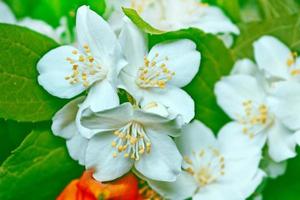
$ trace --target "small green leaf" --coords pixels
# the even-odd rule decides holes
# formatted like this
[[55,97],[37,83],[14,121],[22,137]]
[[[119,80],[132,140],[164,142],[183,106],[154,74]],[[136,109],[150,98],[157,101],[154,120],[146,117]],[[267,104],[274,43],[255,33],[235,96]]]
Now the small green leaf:
[[26,122],[33,122],[49,120],[52,116],[65,102],[48,94],[37,82],[37,75],[36,64],[41,57],[49,50],[57,46],[57,45],[53,40],[24,28],[12,25],[0,24],[0,50],[1,54],[0,65],[0,89],[1,93],[0,98],[0,118],[9,119]]
[[202,57],[201,62],[201,66],[199,72],[194,79],[185,89],[191,96],[194,100],[196,105],[196,114],[195,118],[203,122],[216,132],[229,120],[225,113],[218,107],[214,93],[214,84],[223,76],[229,73],[233,64],[232,57],[229,50],[224,46],[223,42],[213,35],[205,33],[197,29],[193,28],[178,31],[159,34],[155,31],[151,31],[152,29],[148,27],[149,25],[145,25],[135,11],[131,10],[127,10],[126,14],[139,28],[149,33],[149,43],[150,47],[156,44],[167,40],[188,39],[193,40],[197,46],[197,50],[201,52]]
[[264,35],[271,35],[276,37],[289,46],[292,50],[300,51],[300,14],[295,15],[287,16],[274,19],[266,20],[260,22],[244,23],[240,24],[239,27],[241,31],[241,35],[237,39],[235,44],[233,48],[233,54],[236,59],[248,57],[249,58],[253,58],[253,42],[259,38]]
[[49,131],[45,129],[39,129],[31,132],[22,143],[2,165],[0,168],[0,199],[5,200],[28,199],[33,200],[50,199],[54,199],[71,180],[80,176],[83,169],[70,158],[66,149],[65,141],[56,137]]

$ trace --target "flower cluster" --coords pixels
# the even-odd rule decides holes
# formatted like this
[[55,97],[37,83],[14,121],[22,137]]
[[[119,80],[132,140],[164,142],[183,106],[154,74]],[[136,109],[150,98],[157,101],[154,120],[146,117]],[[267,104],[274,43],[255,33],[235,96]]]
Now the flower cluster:
[[[213,199],[244,200],[253,193],[266,174],[259,166],[262,155],[262,149],[267,141],[270,158],[275,162],[281,162],[296,155],[295,147],[299,142],[299,135],[298,94],[294,92],[300,90],[300,85],[297,78],[300,73],[300,63],[298,57],[275,38],[268,36],[263,37],[254,43],[255,58],[257,65],[248,59],[238,61],[229,76],[225,77],[216,84],[215,91],[218,103],[233,120],[222,128],[216,136],[213,132],[200,121],[195,120],[195,104],[191,96],[182,89],[192,81],[199,71],[201,60],[201,54],[193,41],[186,39],[166,41],[155,45],[149,49],[146,35],[128,18],[121,11],[121,5],[133,8],[148,22],[155,27],[164,30],[176,30],[181,28],[194,27],[227,38],[231,33],[238,34],[239,30],[224,15],[219,9],[193,0],[159,1],[134,0],[133,1],[111,1],[112,13],[108,22],[84,5],[78,9],[76,19],[77,46],[64,45],[52,50],[42,57],[37,65],[39,74],[38,81],[49,93],[60,98],[73,99],[53,116],[52,130],[55,135],[65,138],[70,156],[88,169],[94,169],[93,176],[96,180],[103,182],[115,180],[131,171],[144,180],[156,191],[166,199]],[[120,90],[125,91],[128,102],[121,101],[118,94]],[[174,14],[177,9],[183,9],[179,16]]]
[[300,119],[297,113],[299,106],[297,92],[299,90],[298,75],[300,63],[296,53],[292,52],[282,43],[277,39],[271,36],[263,36],[254,43],[254,52],[256,64],[248,59],[239,60],[235,65],[230,76],[223,78],[220,82],[216,84],[215,93],[219,104],[240,128],[242,134],[251,140],[257,139],[261,148],[267,143],[269,155],[272,160],[276,162],[281,162],[296,156],[295,148],[299,142],[299,125]]

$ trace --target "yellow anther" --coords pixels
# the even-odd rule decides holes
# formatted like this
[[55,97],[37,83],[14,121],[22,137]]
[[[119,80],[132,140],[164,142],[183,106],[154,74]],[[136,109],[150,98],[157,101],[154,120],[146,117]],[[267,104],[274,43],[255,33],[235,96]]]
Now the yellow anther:
[[117,157],[117,153],[115,151],[113,154],[113,158],[116,158]]
[[185,169],[185,171],[192,175],[194,175],[195,172],[194,171],[192,168],[189,168]]
[[73,50],[72,53],[72,54],[77,55],[78,51],[77,50]]
[[111,145],[113,146],[111,147],[116,147],[116,145],[117,145],[115,141],[113,141]]
[[192,165],[193,163],[191,159],[189,157],[185,156],[183,158],[186,163]]

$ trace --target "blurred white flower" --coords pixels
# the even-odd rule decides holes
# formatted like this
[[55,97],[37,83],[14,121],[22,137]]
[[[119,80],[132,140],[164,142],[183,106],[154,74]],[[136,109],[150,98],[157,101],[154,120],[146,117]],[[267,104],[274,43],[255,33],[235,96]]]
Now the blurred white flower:
[[178,151],[174,142],[170,136],[175,137],[179,136],[181,130],[176,118],[168,119],[156,114],[148,112],[133,106],[128,102],[114,108],[95,113],[88,109],[84,111],[82,123],[86,128],[99,130],[89,139],[85,157],[85,167],[95,169],[94,177],[100,181],[109,181],[120,177],[129,171],[133,166],[138,172],[151,179],[163,181],[174,181],[180,172],[181,168],[182,157]]
[[200,61],[201,55],[196,49],[195,43],[186,39],[162,43],[155,45],[148,53],[147,42],[142,33],[138,30],[136,26],[127,19],[125,19],[125,23],[120,34],[120,42],[128,64],[120,73],[121,87],[127,90],[137,101],[143,105],[151,104],[151,102],[156,102],[166,107],[171,114],[176,115],[180,114],[182,117],[184,122],[187,123],[194,117],[195,111],[193,99],[183,90],[180,88],[185,86],[190,83],[199,70]]
[[239,126],[235,123],[228,124],[219,132],[217,140],[211,130],[198,121],[194,121],[183,129],[181,136],[176,139],[176,143],[183,157],[184,161],[182,165],[183,171],[178,177],[176,181],[171,183],[148,180],[151,187],[167,199],[185,199],[191,196],[193,200],[244,200],[253,193],[262,180],[265,175],[263,171],[258,168],[261,156],[260,148],[256,145],[254,141],[251,141],[239,134]]
[[4,23],[13,24],[26,27],[40,33],[45,35],[53,39],[58,42],[61,42],[62,38],[62,35],[66,30],[67,29],[66,25],[62,25],[55,29],[45,22],[41,20],[38,20],[27,17],[20,20],[17,20],[13,13],[10,9],[4,2],[0,1],[0,23]]
[[122,25],[120,19],[124,16],[121,7],[128,7],[136,10],[146,22],[158,29],[165,31],[172,31],[192,27],[198,28],[208,33],[218,34],[227,46],[231,46],[233,42],[231,34],[239,34],[239,28],[231,22],[229,18],[225,16],[221,9],[217,7],[208,5],[207,3],[202,3],[198,0],[124,0],[110,0],[106,2],[112,11],[109,21],[116,31],[120,30]]
[[277,162],[280,162],[289,158],[296,156],[295,148],[298,142],[298,134],[296,134],[285,126],[276,116],[273,111],[273,105],[269,103],[268,97],[270,91],[266,90],[264,82],[256,78],[258,77],[244,74],[235,74],[224,78],[215,85],[215,92],[218,103],[227,114],[240,125],[240,132],[244,137],[248,137],[250,141],[254,138],[259,137],[261,141],[259,145],[262,148],[267,140],[269,150],[269,154],[272,159]]

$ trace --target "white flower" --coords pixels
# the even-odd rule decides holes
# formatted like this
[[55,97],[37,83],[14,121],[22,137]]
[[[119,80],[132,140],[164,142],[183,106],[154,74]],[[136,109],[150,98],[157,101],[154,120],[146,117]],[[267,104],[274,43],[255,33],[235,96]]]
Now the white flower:
[[60,42],[62,38],[61,37],[62,33],[65,31],[66,27],[62,25],[55,29],[43,21],[42,20],[38,20],[27,17],[23,19],[18,21],[11,10],[10,9],[4,2],[0,1],[0,22],[2,23],[6,23],[13,24],[26,27],[40,33],[45,35],[53,39],[58,42]]
[[292,52],[288,47],[277,39],[271,36],[263,36],[254,43],[254,53],[256,62],[259,68],[265,72],[267,78],[275,80],[289,80],[300,81],[300,58],[298,57],[296,52]]
[[156,28],[165,31],[171,31],[185,28],[194,27],[198,28],[208,33],[219,34],[230,47],[232,43],[232,37],[228,37],[229,33],[239,34],[239,30],[224,14],[219,8],[203,3],[199,2],[199,0],[124,0],[115,0],[113,1],[107,1],[107,3],[114,10],[109,19],[109,21],[114,27],[117,30],[121,28],[120,20],[123,15],[121,8],[121,6],[133,8],[139,13],[144,20]]
[[211,130],[198,121],[194,121],[183,129],[182,134],[176,141],[178,147],[184,159],[182,166],[183,171],[178,177],[176,181],[172,183],[160,182],[152,180],[148,180],[151,187],[167,199],[185,199],[191,196],[193,200],[244,200],[253,193],[264,177],[264,172],[258,168],[260,157],[260,150],[256,145],[240,135],[238,125],[234,123],[227,124],[220,132],[217,140]]
[[95,113],[88,109],[84,113],[82,120],[82,124],[88,128],[98,130],[98,132],[92,136],[88,143],[86,154],[85,165],[88,168],[95,168],[94,176],[97,180],[106,181],[112,180],[122,176],[126,173],[134,166],[137,171],[150,179],[168,181],[174,181],[181,170],[181,166],[182,158],[170,136],[177,137],[180,133],[180,127],[176,118],[172,119],[168,119],[152,113],[150,113],[134,107],[129,103],[125,103],[120,106],[107,110]]
[[[292,51],[284,44],[277,39],[273,37],[269,36],[264,36],[254,43],[255,57],[256,60],[260,69],[264,70],[268,79],[274,82],[275,87],[271,92],[271,96],[269,99],[269,104],[272,105],[272,108],[275,114],[286,126],[292,130],[300,130],[300,119],[299,115],[300,109],[300,94],[299,96],[300,88],[300,57],[297,57],[297,53]],[[298,144],[300,141],[297,137]]]
[[226,113],[241,126],[240,133],[250,140],[254,138],[259,137],[261,141],[259,145],[262,147],[267,139],[270,157],[275,161],[279,162],[295,156],[295,147],[297,142],[295,133],[290,130],[276,117],[272,111],[272,107],[269,103],[266,88],[262,83],[265,83],[262,81],[258,81],[257,77],[243,74],[239,74],[233,75],[224,78],[215,85],[215,93],[217,98],[217,102]]
[[62,46],[52,50],[45,55],[38,63],[38,70],[40,74],[38,78],[40,84],[51,94],[63,98],[71,98],[79,94],[90,87],[100,84],[103,86],[99,87],[104,96],[105,101],[109,101],[106,97],[111,95],[115,89],[116,78],[119,72],[126,63],[121,54],[121,48],[114,33],[106,22],[102,18],[92,11],[87,6],[83,6],[78,9],[77,16],[77,24],[76,28],[77,32],[79,47],[78,49],[70,46]]
[[194,108],[194,101],[184,90],[180,89],[190,83],[199,70],[201,54],[196,49],[196,45],[191,41],[186,39],[162,43],[155,45],[148,54],[146,38],[128,19],[125,19],[125,23],[120,34],[120,41],[124,52],[128,62],[128,65],[124,68],[120,74],[120,78],[122,82],[121,87],[125,89],[139,102],[143,105],[151,104],[154,101],[168,108],[169,112],[174,115],[182,114],[183,121],[187,123],[193,118],[195,113]]

